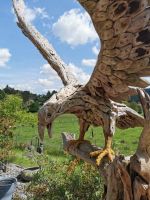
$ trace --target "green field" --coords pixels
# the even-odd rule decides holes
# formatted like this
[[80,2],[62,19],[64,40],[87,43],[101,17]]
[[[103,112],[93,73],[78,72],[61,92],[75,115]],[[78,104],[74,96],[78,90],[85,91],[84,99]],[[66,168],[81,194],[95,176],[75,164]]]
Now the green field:
[[[64,154],[63,150],[61,132],[67,132],[75,134],[77,139],[79,134],[79,128],[78,121],[76,117],[72,115],[63,115],[56,119],[53,125],[53,137],[49,140],[48,135],[45,130],[45,150],[43,155],[36,154],[34,151],[29,152],[24,146],[29,145],[32,141],[32,144],[36,149],[37,145],[37,125],[32,126],[26,123],[25,125],[21,124],[17,125],[14,131],[14,142],[13,155],[10,159],[11,162],[21,165],[25,167],[41,165],[41,170],[35,176],[31,182],[26,193],[30,193],[34,196],[33,200],[43,199],[44,200],[50,199],[54,200],[58,199],[65,200],[77,200],[82,199],[91,200],[89,199],[97,200],[102,199],[103,189],[103,180],[95,168],[81,161],[76,167],[71,168],[71,174],[70,171],[71,162],[74,158],[72,156]],[[136,128],[132,129],[123,130],[117,129],[115,135],[113,139],[113,148],[117,154],[130,155],[134,153],[137,147],[138,142],[141,131],[141,128]],[[99,127],[95,128],[91,126],[86,134],[85,139],[90,140],[94,144],[103,147],[104,143],[104,138],[102,128]],[[43,191],[42,193],[38,191]]]
[[[56,119],[53,125],[53,130],[52,128],[53,136],[50,140],[45,130],[45,151],[49,156],[52,159],[60,161],[67,159],[66,155],[64,155],[62,146],[62,142],[61,133],[64,132],[68,132],[72,133],[76,135],[76,138],[78,138],[79,132],[79,128],[78,121],[76,117],[72,115],[63,115]],[[116,153],[124,154],[125,155],[129,155],[133,154],[136,149],[139,137],[141,132],[141,128],[133,128],[135,129],[131,129],[123,130],[117,129],[113,139],[113,149],[114,149]],[[36,139],[38,135],[37,130],[37,126],[18,125],[14,131],[14,136],[15,134],[14,140],[16,144],[16,146],[24,146],[24,144],[28,144],[32,143],[36,148],[37,146],[37,139]],[[97,146],[103,147],[104,143],[104,139],[103,135],[102,128],[98,127],[90,127],[87,133],[86,134],[85,139],[89,140],[94,144],[99,145]],[[18,148],[14,149],[15,156],[12,160],[18,164],[26,165],[26,166],[30,165],[34,165],[34,163],[25,157],[26,154],[23,148],[22,149]]]

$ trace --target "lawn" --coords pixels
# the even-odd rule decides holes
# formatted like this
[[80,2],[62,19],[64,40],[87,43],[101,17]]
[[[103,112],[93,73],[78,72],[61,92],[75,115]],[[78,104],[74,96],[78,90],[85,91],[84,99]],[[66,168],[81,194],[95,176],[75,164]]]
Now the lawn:
[[[46,130],[45,133],[45,149],[46,153],[51,157],[49,158],[60,161],[67,159],[66,155],[64,155],[62,146],[62,142],[61,133],[64,132],[69,132],[75,134],[76,138],[78,138],[79,132],[79,127],[77,118],[73,115],[63,115],[56,119],[53,125],[53,129],[52,130],[53,134],[53,138],[49,139]],[[113,149],[114,149],[116,153],[124,154],[125,155],[129,155],[133,154],[136,149],[138,142],[139,137],[141,132],[141,128],[133,128],[135,129],[131,129],[123,130],[117,129],[113,139]],[[15,134],[14,140],[17,146],[24,146],[24,144],[28,144],[32,143],[36,148],[37,146],[37,137],[38,135],[37,130],[37,126],[18,125],[14,131],[14,136]],[[90,142],[97,145],[103,147],[104,143],[104,139],[103,135],[102,128],[98,127],[90,127],[87,133],[86,134],[85,139],[92,141]],[[15,155],[13,159],[15,163],[28,166],[36,164],[31,160],[26,158],[26,152],[23,147],[22,149],[19,148],[15,148],[14,151]]]

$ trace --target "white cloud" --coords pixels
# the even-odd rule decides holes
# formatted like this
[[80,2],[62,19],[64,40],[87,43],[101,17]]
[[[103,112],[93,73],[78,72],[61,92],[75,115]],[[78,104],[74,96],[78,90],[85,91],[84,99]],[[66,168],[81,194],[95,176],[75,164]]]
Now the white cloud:
[[8,61],[10,60],[11,54],[9,50],[10,49],[4,48],[0,48],[0,67],[5,67]]
[[27,91],[32,91],[32,86],[31,85],[27,83],[22,83],[24,84],[10,84],[9,86],[18,90],[26,91],[29,90]]
[[85,44],[88,42],[94,41],[97,40],[98,37],[96,32],[91,22],[91,20],[89,16],[86,12],[81,12],[80,9],[71,9],[71,10],[66,12],[61,16],[59,18],[53,25],[53,33],[63,42],[65,42],[69,44],[70,45],[75,46]]
[[25,6],[24,15],[24,16],[27,22],[30,23],[35,20],[35,19],[37,15],[37,14],[34,9],[33,9],[26,7]]
[[92,52],[97,56],[99,54],[100,48],[99,50],[97,43],[96,45],[92,47]]
[[41,17],[42,19],[47,18],[48,18],[48,15],[46,11],[45,12],[45,8],[39,8],[41,7],[34,8],[32,9],[26,6],[25,7],[24,12],[24,16],[27,22],[30,23],[34,21],[37,17]]
[[94,67],[96,63],[96,59],[83,59],[82,61],[82,65],[87,66]]
[[41,68],[41,69],[40,73],[43,74],[41,73],[45,74],[48,73],[52,73],[56,74],[56,73],[53,69],[52,71],[52,67],[48,64],[44,64]]
[[48,64],[44,64],[41,68],[40,74],[43,74],[48,76],[50,78],[48,79],[55,80],[57,79],[58,80],[60,80],[60,79],[55,70],[53,70],[53,68]]
[[46,8],[42,8],[39,7],[35,8],[34,9],[34,10],[36,14],[42,16],[40,17],[44,19],[45,18],[49,18],[49,16],[45,9]]
[[69,63],[68,68],[69,72],[70,70],[71,72],[81,84],[83,84],[87,83],[90,77],[90,75],[85,72],[80,68],[76,66],[72,63]]
[[[32,9],[33,8],[29,8],[27,5],[23,5],[24,7],[23,13],[22,14],[25,18],[28,23],[32,23],[37,17],[39,17],[43,19],[45,18],[49,18],[49,17],[45,9],[45,8],[36,7]],[[14,10],[12,7],[12,12],[14,15]],[[15,16],[15,21],[17,21],[17,19]]]
[[[41,67],[41,71],[40,73],[41,77],[38,80],[38,84],[42,86],[43,87],[43,91],[54,90],[59,90],[63,85],[61,81],[61,80],[57,74],[51,67],[49,64],[45,64]],[[80,68],[76,66],[72,63],[69,63],[68,68],[69,72],[70,70],[76,78],[80,80],[78,81],[82,84],[84,84],[89,80],[90,76],[90,75],[85,72]]]
[[54,89],[57,90],[63,86],[62,82],[61,81],[61,80],[57,74],[52,68],[49,64],[44,64],[41,68],[40,74],[41,76],[38,80],[38,84],[39,84],[44,88],[43,91],[54,90]]
[[52,81],[45,78],[46,79],[39,78],[38,81],[41,85],[46,87],[50,87],[53,83]]

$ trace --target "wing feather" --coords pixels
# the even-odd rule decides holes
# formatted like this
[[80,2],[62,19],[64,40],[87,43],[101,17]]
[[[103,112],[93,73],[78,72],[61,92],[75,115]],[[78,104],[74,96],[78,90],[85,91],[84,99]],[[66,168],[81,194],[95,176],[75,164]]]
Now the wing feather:
[[91,78],[87,84],[87,86],[93,95],[98,95],[99,91],[101,92],[101,87],[110,98],[115,99],[120,99],[124,96],[130,93],[130,86],[145,88],[150,84],[142,78],[150,75],[150,9],[148,0],[82,0],[78,0],[82,5],[86,9],[90,15],[96,30],[100,38],[101,42],[101,51],[98,57],[98,61],[97,62]]

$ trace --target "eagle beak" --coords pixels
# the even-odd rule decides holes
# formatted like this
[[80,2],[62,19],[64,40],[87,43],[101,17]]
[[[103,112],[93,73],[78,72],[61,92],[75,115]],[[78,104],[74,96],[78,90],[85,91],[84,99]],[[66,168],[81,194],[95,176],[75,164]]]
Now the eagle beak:
[[52,138],[52,122],[48,124],[47,127],[48,134],[49,138]]

